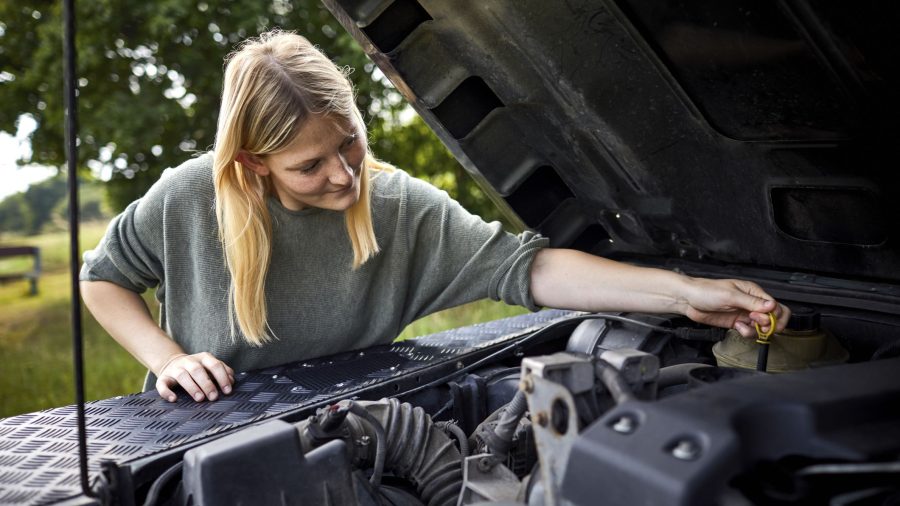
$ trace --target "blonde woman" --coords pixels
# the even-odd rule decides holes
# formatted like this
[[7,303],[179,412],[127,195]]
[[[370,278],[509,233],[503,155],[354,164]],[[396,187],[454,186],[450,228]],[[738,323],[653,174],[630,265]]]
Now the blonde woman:
[[[528,232],[515,237],[467,212],[443,192],[375,159],[367,149],[366,132],[347,76],[304,38],[293,33],[271,32],[244,43],[228,60],[214,152],[190,160],[163,176],[146,194],[113,220],[98,247],[86,253],[81,276],[84,302],[104,328],[150,371],[145,389],[155,388],[163,398],[174,402],[178,385],[196,401],[213,400],[231,392],[235,370],[249,370],[389,342],[410,322],[429,313],[485,297],[536,309],[541,306],[597,311],[677,312],[703,323],[735,329],[748,336],[753,322],[768,326],[767,312],[776,311],[782,328],[789,312],[756,285],[747,281],[697,279],[662,270],[639,268],[573,251],[547,248],[547,239]],[[162,313],[159,326],[153,321],[139,293],[155,286]]]

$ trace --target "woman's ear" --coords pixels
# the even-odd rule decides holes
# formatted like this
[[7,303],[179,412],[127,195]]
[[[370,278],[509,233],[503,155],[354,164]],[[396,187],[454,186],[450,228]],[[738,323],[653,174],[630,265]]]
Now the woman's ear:
[[266,176],[270,173],[268,168],[257,155],[254,155],[244,150],[240,150],[235,160],[244,166],[260,176]]

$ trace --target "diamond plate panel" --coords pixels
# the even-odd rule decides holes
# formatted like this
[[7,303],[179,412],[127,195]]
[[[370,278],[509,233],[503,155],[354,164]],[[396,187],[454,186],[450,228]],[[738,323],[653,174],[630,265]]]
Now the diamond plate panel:
[[[516,337],[577,314],[570,311],[546,310],[540,312],[454,329],[386,346],[294,363],[274,368],[237,374],[234,393],[215,402],[197,403],[183,395],[174,403],[165,402],[153,391],[86,403],[89,467],[92,481],[100,473],[99,461],[107,460],[122,464],[213,435],[370,386]],[[0,419],[0,504],[50,504],[81,495],[78,463],[76,409],[74,405]]]

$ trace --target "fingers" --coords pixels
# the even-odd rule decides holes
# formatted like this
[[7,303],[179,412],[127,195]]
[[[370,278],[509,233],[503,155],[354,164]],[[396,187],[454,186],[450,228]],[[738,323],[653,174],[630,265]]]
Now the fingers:
[[777,302],[756,283],[742,280],[731,280],[737,289],[732,294],[734,298],[733,303],[735,307],[748,311],[747,318],[742,317],[736,320],[733,326],[743,337],[753,338],[757,336],[756,325],[758,325],[763,333],[768,332],[771,325],[770,312],[776,317],[776,333],[784,330],[790,318],[791,312],[789,308],[783,304]]
[[157,391],[161,397],[169,402],[174,402],[178,399],[171,387],[178,383],[172,378],[168,377],[161,377],[157,379],[156,386]]
[[773,313],[777,320],[776,332],[784,329],[790,317],[790,309],[786,306],[777,302],[757,284],[752,282],[741,280],[734,280],[735,285],[741,293],[736,295],[736,306],[749,311],[750,319],[765,330],[767,330],[771,323],[768,314]]
[[777,305],[772,297],[765,292],[760,286],[752,282],[741,280],[732,280],[737,289],[732,292],[733,300],[732,304],[736,307],[743,309],[749,312],[768,313],[776,310]]
[[234,372],[232,368],[212,355],[206,352],[197,354],[180,356],[170,362],[160,374],[156,386],[157,390],[161,397],[171,402],[177,401],[177,396],[172,389],[178,385],[193,399],[199,402],[205,400],[215,401],[219,396],[219,389],[226,394],[231,394],[234,381]]
[[734,323],[734,329],[738,331],[743,337],[748,338],[752,338],[756,336],[756,331],[747,324],[739,320]]
[[[231,394],[231,386],[233,382],[233,370],[229,367],[208,353],[204,353],[201,362],[206,371],[212,374],[215,381],[224,394]],[[216,395],[214,384],[212,395]],[[211,394],[207,390],[207,398]],[[210,397],[210,401],[215,399]]]
[[763,331],[766,332],[771,324],[769,313],[775,314],[776,322],[775,332],[781,332],[787,325],[791,315],[791,312],[789,308],[783,304],[772,302],[774,309],[768,312],[751,312],[749,316],[754,323],[758,324]]
[[778,320],[776,327],[776,331],[781,331],[785,328],[789,321],[791,314],[791,309],[784,305],[779,303],[776,312],[776,316]]

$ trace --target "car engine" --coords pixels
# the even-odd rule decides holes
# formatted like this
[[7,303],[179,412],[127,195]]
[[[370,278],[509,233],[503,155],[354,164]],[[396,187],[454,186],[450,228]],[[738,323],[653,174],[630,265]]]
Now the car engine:
[[900,344],[893,319],[797,307],[787,330],[772,337],[766,372],[755,369],[759,345],[730,331],[701,327],[681,317],[639,314],[577,314],[544,327],[446,376],[379,400],[346,399],[320,407],[299,421],[271,420],[191,449],[178,464],[158,477],[147,492],[145,504],[357,504],[361,505],[576,504],[725,504],[896,504],[900,497]]

